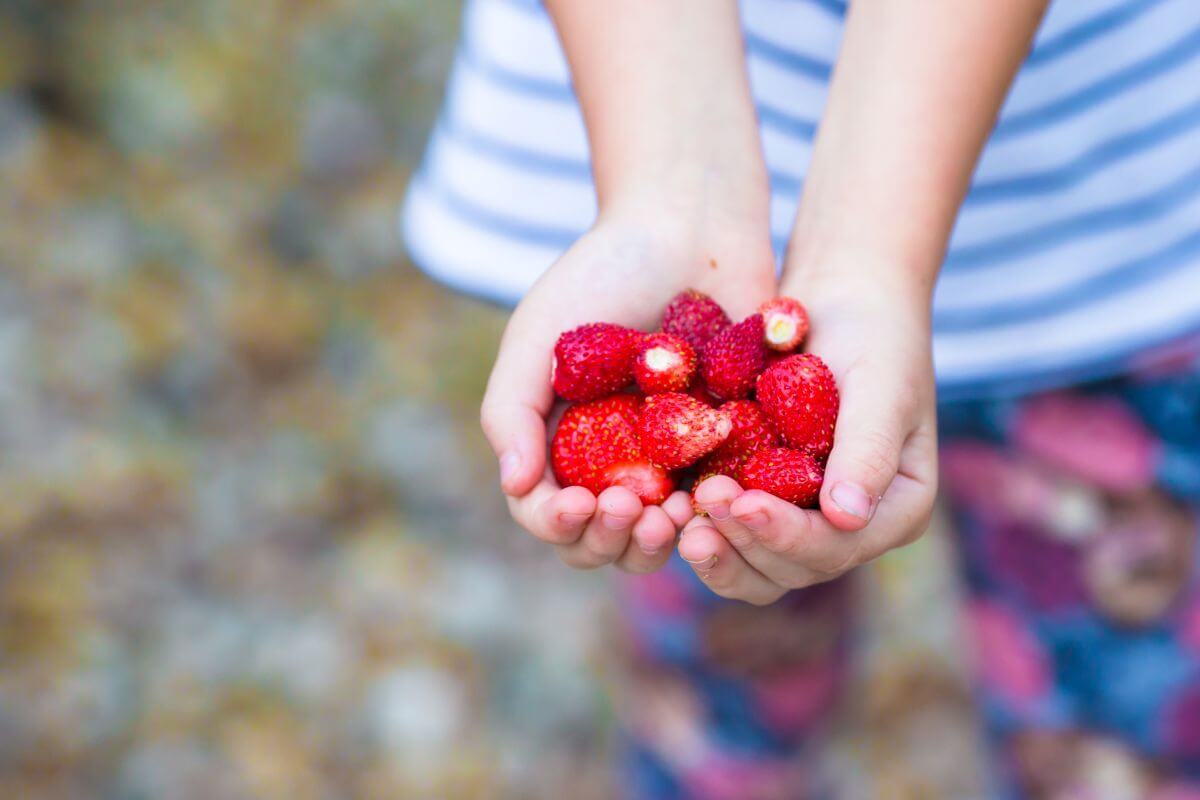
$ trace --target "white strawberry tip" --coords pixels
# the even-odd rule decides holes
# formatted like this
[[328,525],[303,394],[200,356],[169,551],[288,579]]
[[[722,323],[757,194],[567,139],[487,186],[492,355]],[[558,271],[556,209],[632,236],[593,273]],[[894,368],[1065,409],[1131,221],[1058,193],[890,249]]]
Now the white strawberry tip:
[[647,368],[654,372],[667,372],[678,366],[682,360],[679,354],[670,349],[663,347],[652,347],[644,352],[644,362]]
[[795,319],[785,314],[770,314],[766,322],[765,329],[765,339],[767,344],[774,349],[789,349],[796,344],[795,340],[798,326]]

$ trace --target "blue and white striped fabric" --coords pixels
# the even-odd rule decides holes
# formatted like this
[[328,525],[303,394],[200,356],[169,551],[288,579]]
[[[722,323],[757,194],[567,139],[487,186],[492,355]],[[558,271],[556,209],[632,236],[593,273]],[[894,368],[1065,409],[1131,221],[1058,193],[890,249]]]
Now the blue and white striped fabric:
[[[1059,0],[1053,4],[986,149],[956,227],[934,302],[935,358],[942,394],[951,396],[1030,388],[1113,373],[1148,347],[1200,330],[1200,0]],[[434,277],[469,293],[514,303],[546,267],[589,226],[596,214],[584,127],[553,26],[536,0],[470,0],[464,12],[464,32],[441,116],[401,217],[406,242],[416,262]],[[783,246],[793,217],[844,23],[845,0],[742,0],[750,74],[772,181],[772,226],[777,248]]]

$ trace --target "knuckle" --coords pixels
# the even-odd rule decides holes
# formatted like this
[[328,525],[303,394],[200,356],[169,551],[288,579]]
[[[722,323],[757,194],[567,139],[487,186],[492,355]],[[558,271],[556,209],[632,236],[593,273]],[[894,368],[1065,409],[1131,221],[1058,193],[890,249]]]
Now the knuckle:
[[861,435],[852,453],[850,461],[855,470],[868,484],[868,488],[881,493],[893,476],[899,451],[899,443],[896,436],[887,432],[876,430],[869,430]]
[[773,554],[785,557],[794,557],[798,548],[798,543],[804,538],[802,533],[788,526],[780,525],[769,525],[754,534],[754,541]]
[[730,545],[739,551],[745,551],[753,548],[756,543],[756,539],[753,533],[739,525],[724,525],[721,531]]
[[855,544],[850,550],[844,553],[831,553],[824,559],[824,563],[817,565],[816,570],[824,580],[830,580],[858,567],[870,560],[867,550],[860,537],[856,537]]

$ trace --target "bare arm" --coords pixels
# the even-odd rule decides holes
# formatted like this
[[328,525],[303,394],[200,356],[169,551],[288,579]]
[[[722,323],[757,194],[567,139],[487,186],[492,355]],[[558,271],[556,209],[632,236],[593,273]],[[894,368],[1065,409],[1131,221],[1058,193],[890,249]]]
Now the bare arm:
[[766,603],[791,588],[829,579],[921,535],[929,520],[937,485],[935,392],[930,354],[930,297],[953,224],[981,149],[1043,13],[1047,0],[855,0],[791,241],[780,291],[805,299],[813,319],[809,348],[826,359],[838,380],[842,402],[818,512],[800,510],[760,492],[744,492],[727,478],[711,478],[696,494],[716,522],[694,521],[698,534],[684,537],[679,550],[690,561],[718,556],[705,579],[718,593]]
[[761,225],[767,211],[766,176],[745,66],[737,7],[733,0],[546,0],[568,57],[587,127],[598,196],[602,210],[624,202],[669,202],[670,210],[696,217],[695,202],[707,205],[705,212],[732,214],[731,228],[741,223]]
[[806,271],[827,260],[839,261],[856,255],[903,267],[921,289],[929,291],[980,152],[1049,0],[1007,0],[1000,2],[949,0],[867,0],[852,3],[844,42],[791,241],[790,262],[794,270]]
[[581,323],[600,320],[649,329],[673,294],[691,286],[712,294],[734,314],[747,314],[775,290],[775,272],[769,237],[766,175],[746,75],[735,3],[729,0],[547,0],[562,40],[587,125],[600,210],[594,226],[541,278],[515,311],[504,334],[482,407],[481,423],[500,460],[501,482],[514,518],[541,540],[554,544],[564,562],[582,568],[612,563],[635,572],[653,570],[667,561],[677,528],[693,516],[687,494],[679,492],[662,507],[644,508],[630,490],[614,486],[596,497],[581,487],[558,488],[546,468],[546,420],[555,401],[550,386],[551,351],[558,334]]

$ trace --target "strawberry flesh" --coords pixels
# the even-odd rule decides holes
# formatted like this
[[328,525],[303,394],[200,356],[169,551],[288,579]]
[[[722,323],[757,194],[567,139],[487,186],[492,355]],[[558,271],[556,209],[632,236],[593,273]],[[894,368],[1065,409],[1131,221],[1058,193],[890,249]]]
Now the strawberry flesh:
[[718,447],[728,437],[732,424],[727,413],[714,409],[687,394],[667,393],[650,397],[644,403],[639,416],[637,428],[638,438],[643,451],[652,463],[671,469],[689,466]]
[[762,490],[802,508],[817,508],[823,478],[823,466],[810,452],[786,448],[767,448],[752,455],[742,466],[739,473],[741,486],[748,490]]
[[679,294],[669,303],[664,312],[661,328],[664,333],[676,335],[688,342],[697,352],[714,336],[731,324],[731,320],[723,309],[709,295],[690,289]]
[[691,384],[697,369],[697,356],[693,347],[685,340],[673,334],[656,333],[647,335],[639,345],[634,362],[634,376],[639,388],[647,395],[686,391]]
[[609,323],[593,323],[583,325],[562,334],[555,345],[552,378],[554,390],[560,397],[573,402],[586,402],[610,395],[633,382],[633,361],[643,336],[641,332]]
[[807,450],[820,460],[827,458],[832,448],[839,406],[839,393],[832,373],[820,358],[811,354],[798,354],[786,357],[767,368],[757,380],[757,400],[776,431],[790,448]]
[[710,392],[724,400],[746,398],[754,387],[756,379],[764,367],[768,350],[764,343],[764,322],[761,314],[755,314],[740,322],[726,328],[710,340],[703,348],[700,355],[701,375]]

